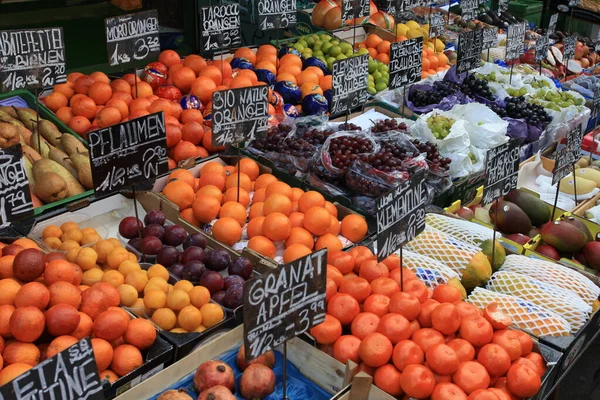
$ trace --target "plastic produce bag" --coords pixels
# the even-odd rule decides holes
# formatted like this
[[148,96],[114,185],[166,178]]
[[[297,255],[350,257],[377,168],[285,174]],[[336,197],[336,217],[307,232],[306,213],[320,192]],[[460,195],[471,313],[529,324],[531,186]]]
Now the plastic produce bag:
[[458,105],[453,108],[452,113],[459,119],[466,120],[465,128],[469,134],[471,146],[472,145],[482,149],[490,149],[498,146],[508,141],[507,134],[508,123],[501,118],[493,111],[485,105],[477,103],[472,103],[464,105]]
[[[439,148],[442,154],[448,154],[454,152],[464,152],[471,145],[469,133],[466,128],[466,121],[461,120],[457,120],[453,112],[448,112],[439,110],[435,110],[427,114],[423,115],[418,119],[413,128],[412,134],[419,138],[436,144]],[[435,116],[443,116],[454,121],[447,136],[443,138],[437,138],[428,125],[428,120]]]

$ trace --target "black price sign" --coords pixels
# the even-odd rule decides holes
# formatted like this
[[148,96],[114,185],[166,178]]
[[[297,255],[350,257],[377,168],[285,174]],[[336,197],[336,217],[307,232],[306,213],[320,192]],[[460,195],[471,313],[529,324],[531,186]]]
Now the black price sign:
[[483,33],[480,29],[479,31],[470,31],[459,34],[457,61],[457,73],[463,73],[479,67],[481,64],[481,56],[483,45]]
[[386,194],[378,198],[376,202],[377,208],[377,247],[378,261],[385,259],[411,240],[425,229],[425,208],[426,190],[423,184],[424,178],[424,171],[420,171],[404,182]]
[[200,8],[201,44],[201,51],[210,51],[223,48],[237,47],[241,46],[240,15],[239,4],[223,4]]
[[327,250],[323,249],[282,266],[276,270],[247,281],[244,285],[244,342],[247,360],[255,358],[297,336],[307,331],[312,327],[321,323],[325,320],[326,310],[326,278]]
[[512,24],[508,26],[506,45],[506,60],[514,60],[519,58],[524,52],[524,41],[526,29],[526,23],[518,23],[516,24]]
[[422,65],[423,37],[409,39],[398,42],[392,43],[390,49],[390,56],[389,71],[390,77],[389,88],[393,90],[399,88],[406,86],[419,81],[421,79]]
[[550,45],[549,41],[549,37],[547,35],[543,35],[538,38],[535,43],[535,62],[538,63],[542,62],[547,56]]
[[155,57],[159,55],[160,51],[158,14],[156,10],[149,10],[141,12],[129,14],[105,19],[106,42],[110,65],[113,66],[128,63],[132,61],[140,61],[150,57]]
[[388,0],[384,3],[387,5],[383,8],[385,8],[386,12],[395,18],[397,18],[401,12],[402,10],[402,0]]
[[224,90],[214,92],[212,98],[212,145],[218,147],[253,139],[261,133],[266,132],[268,123],[268,86],[267,85],[257,86]]
[[341,5],[341,20],[343,24],[345,21],[353,19],[358,18],[366,17],[370,15],[370,0],[342,0]]
[[591,117],[589,118],[593,119],[597,118],[600,114],[600,87],[597,87],[594,91],[593,104],[592,103]]
[[429,37],[436,37],[442,34],[444,30],[444,27],[446,23],[446,19],[443,13],[438,12],[430,14],[429,21],[430,28],[429,29]]
[[103,390],[92,348],[90,339],[86,337],[53,357],[45,360],[8,383],[0,387],[0,398],[7,399],[37,399],[41,400],[59,399],[104,400]]
[[570,7],[575,7],[579,5],[579,0],[569,0],[568,5]]
[[563,59],[568,60],[573,59],[575,55],[575,51],[576,43],[577,39],[576,36],[569,36],[564,39]]
[[462,0],[460,3],[462,20],[467,21],[471,21],[477,18],[479,5],[479,0]]
[[482,37],[483,35],[482,42],[482,50],[485,50],[496,47],[497,45],[498,29],[495,27],[492,27],[488,28],[484,28],[482,31]]
[[296,14],[297,8],[295,0],[258,0],[257,4],[258,10],[258,21],[261,30],[282,29],[288,28],[296,25]]
[[558,19],[558,13],[555,13],[550,17],[548,29],[547,32],[549,36],[555,32]]
[[572,171],[573,164],[578,161],[581,156],[581,147],[583,139],[583,128],[579,123],[577,127],[567,133],[566,138],[566,146],[556,152],[552,183],[553,185],[557,184],[560,180],[569,175]]
[[400,6],[399,4],[400,11],[407,12],[405,11],[410,11],[415,8],[418,7],[422,7],[430,5],[428,0],[400,0]]
[[508,142],[487,151],[486,155],[485,172],[485,177],[483,193],[482,205],[486,205],[507,194],[517,188],[517,184],[520,155],[520,139],[513,139]]
[[498,14],[500,14],[503,12],[507,11],[508,9],[509,0],[498,0]]
[[158,112],[118,124],[89,133],[88,139],[93,179],[96,197],[110,194],[145,180],[164,174],[168,171],[165,124],[163,112]]
[[330,105],[332,116],[343,114],[365,103],[368,97],[367,89],[368,79],[368,68],[369,54],[365,54],[357,56],[353,56],[346,59],[338,60],[333,63],[332,78],[332,99]]
[[8,225],[9,222],[13,222],[33,215],[33,206],[28,179],[25,168],[21,144],[16,145],[0,150],[0,226]]
[[0,90],[5,91],[10,91],[18,89],[43,88],[49,88],[56,84],[65,83],[67,79],[63,30],[60,26],[51,28],[46,28],[22,30],[10,30],[0,31]]

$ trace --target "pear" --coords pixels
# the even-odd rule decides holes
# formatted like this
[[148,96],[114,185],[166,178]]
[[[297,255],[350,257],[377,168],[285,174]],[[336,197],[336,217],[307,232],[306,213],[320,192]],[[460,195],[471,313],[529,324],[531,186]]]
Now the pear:
[[[55,161],[48,159],[44,158],[34,163],[34,170],[39,169],[45,172],[52,172],[60,176],[66,183],[67,197],[75,196],[84,192],[85,190],[81,184],[65,168]],[[39,184],[38,175],[34,174],[34,177]]]
[[17,114],[19,118],[26,128],[34,132],[37,124],[37,115],[35,111],[29,108],[15,108]]
[[70,155],[70,157],[76,169],[77,169],[79,181],[85,188],[89,190],[94,188],[91,170],[91,166],[89,157],[88,153],[78,153]]
[[60,141],[62,134],[57,128],[55,124],[50,121],[41,119],[38,127],[39,132],[51,145],[56,147],[60,145]]
[[0,109],[0,122],[4,122],[13,124],[17,124],[23,126],[24,126],[22,122],[11,114],[4,111]]
[[9,123],[4,122],[0,122],[0,148],[7,148],[19,143],[21,139],[17,127]]
[[78,172],[75,166],[66,153],[59,149],[55,147],[51,147],[49,153],[49,159],[55,161],[65,168],[75,179],[78,179]]
[[30,141],[31,147],[36,151],[44,158],[49,158],[49,154],[51,146],[38,132],[32,134]]
[[47,203],[58,201],[68,197],[67,183],[61,176],[45,168],[40,162],[45,160],[40,160],[33,165],[33,172],[36,183],[34,187],[34,194],[43,201]]
[[87,149],[83,143],[74,136],[70,134],[63,134],[60,139],[60,143],[63,151],[67,153],[70,157],[73,154],[83,153],[87,152]]
[[0,106],[0,112],[2,112],[7,114],[12,117],[12,118],[17,119],[19,118],[17,113],[15,109],[11,106]]

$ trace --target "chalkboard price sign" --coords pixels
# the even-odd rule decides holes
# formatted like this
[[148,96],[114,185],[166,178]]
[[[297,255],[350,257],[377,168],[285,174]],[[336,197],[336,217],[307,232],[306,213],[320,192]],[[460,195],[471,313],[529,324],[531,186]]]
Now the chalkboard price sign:
[[288,28],[296,25],[296,14],[297,8],[295,0],[258,0],[257,4],[258,10],[258,21],[261,30],[282,29]]
[[96,196],[104,196],[148,179],[153,178],[168,171],[165,122],[163,112],[158,112],[118,124],[89,133],[88,139],[92,169],[92,175]]
[[330,106],[332,116],[343,114],[365,103],[368,98],[367,88],[368,80],[368,70],[369,54],[365,54],[357,56],[353,56],[346,59],[338,60],[333,63],[332,78],[332,98]]
[[341,5],[341,21],[345,22],[345,21],[353,19],[358,18],[366,17],[370,15],[370,0],[342,0]]
[[482,46],[482,50],[486,50],[497,46],[498,31],[496,27],[492,27],[488,28],[484,28],[482,31],[483,38],[482,41],[483,41]]
[[398,250],[402,246],[411,240],[425,229],[425,215],[424,204],[426,196],[426,191],[423,184],[424,178],[424,172],[420,171],[386,194],[376,200],[377,210],[376,216],[377,222],[377,246],[378,260],[381,261]]
[[157,57],[160,52],[158,12],[155,9],[146,11],[113,17],[105,19],[106,42],[110,65],[113,66],[143,60],[150,57]]
[[593,119],[597,118],[600,114],[600,88],[595,88],[594,93],[591,116],[590,118]]
[[402,10],[401,5],[402,7],[402,0],[386,0],[384,10],[389,14],[395,18],[397,18],[401,12]]
[[479,0],[462,0],[460,3],[461,10],[462,12],[461,16],[462,20],[467,21],[471,21],[477,18],[478,11],[479,5]]
[[513,139],[508,142],[487,151],[486,155],[485,172],[485,177],[482,204],[486,205],[507,194],[512,190],[517,188],[517,182],[520,157],[520,139]]
[[578,0],[569,0],[568,5],[570,7],[574,7],[578,6],[580,1]]
[[396,42],[391,44],[390,53],[389,73],[390,77],[389,86],[391,90],[403,87],[419,81],[421,78],[422,64],[423,38],[420,37]]
[[538,63],[542,62],[547,56],[550,45],[549,42],[549,38],[547,35],[543,35],[538,38],[535,43],[535,62]]
[[241,46],[240,15],[239,4],[222,4],[218,5],[199,8],[200,18],[201,35],[200,39],[201,45],[201,51],[211,51],[224,48],[238,47]]
[[446,19],[443,13],[438,12],[430,14],[429,21],[430,28],[429,29],[429,37],[436,37],[442,34],[444,30],[444,26],[446,25]]
[[524,52],[524,41],[526,29],[526,23],[516,23],[508,26],[506,46],[506,60],[514,60],[519,58]]
[[45,360],[8,383],[0,387],[0,399],[25,399],[52,400],[57,399],[100,400],[104,399],[103,389],[96,364],[90,339],[86,337],[53,357]]
[[553,172],[552,184],[555,185],[562,179],[571,173],[573,164],[578,161],[581,156],[581,147],[583,139],[583,129],[580,123],[575,128],[568,132],[566,136],[566,146],[556,152],[555,161],[555,166]]
[[429,5],[429,1],[427,0],[400,0],[400,11],[407,12],[405,11],[410,11],[417,7],[424,7]]
[[244,285],[244,342],[247,360],[255,358],[293,338],[307,331],[312,327],[321,323],[325,320],[326,310],[326,279],[327,249],[323,249],[291,262],[271,272],[263,274],[259,277],[247,281]]
[[56,84],[65,83],[67,78],[63,29],[59,27],[19,30],[10,30],[0,31],[0,91],[10,91],[19,89],[42,88],[49,88]]
[[251,140],[267,130],[268,120],[268,85],[257,86],[217,91],[213,93],[212,102],[212,145],[217,147],[241,142],[247,140]]
[[568,37],[564,38],[564,43],[563,56],[564,60],[570,60],[574,58],[575,54],[575,49],[577,40],[576,36],[573,35]]
[[558,13],[555,13],[550,17],[549,24],[547,31],[547,34],[550,35],[554,33],[555,32],[558,19]]
[[481,56],[483,44],[483,33],[480,29],[479,31],[470,31],[459,34],[457,62],[457,73],[463,73],[479,67],[481,63]]
[[12,222],[28,217],[33,215],[33,206],[30,192],[29,183],[25,168],[22,151],[21,144],[16,145],[0,150],[0,226],[4,226]]
[[498,0],[498,14],[500,14],[508,10],[508,8],[509,0]]

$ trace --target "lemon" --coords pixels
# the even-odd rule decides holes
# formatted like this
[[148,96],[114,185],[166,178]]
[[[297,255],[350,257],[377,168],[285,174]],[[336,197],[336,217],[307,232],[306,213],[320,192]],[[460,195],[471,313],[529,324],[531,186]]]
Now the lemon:
[[424,36],[423,35],[423,34],[420,30],[416,29],[412,29],[410,30],[409,30],[406,36],[406,37],[410,39],[420,37]]
[[413,20],[407,21],[405,25],[410,29],[419,29],[421,27],[420,24]]
[[402,23],[398,24],[397,23],[396,31],[398,36],[406,36],[408,32],[410,29],[408,26]]

